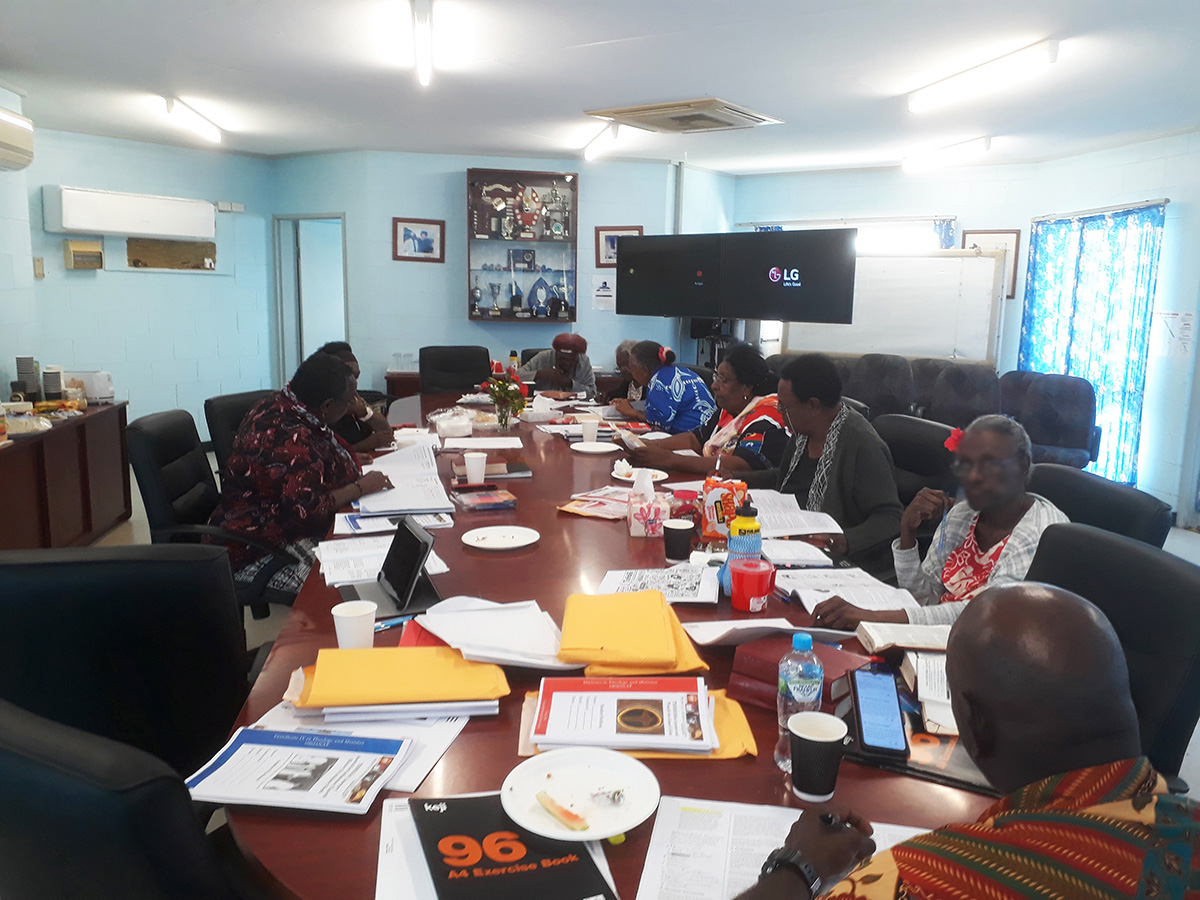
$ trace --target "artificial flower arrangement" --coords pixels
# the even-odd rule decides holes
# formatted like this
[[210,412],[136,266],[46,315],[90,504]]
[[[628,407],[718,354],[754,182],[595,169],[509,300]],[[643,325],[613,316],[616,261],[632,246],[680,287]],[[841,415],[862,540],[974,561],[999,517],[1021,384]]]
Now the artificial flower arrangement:
[[519,414],[526,406],[525,393],[527,389],[518,376],[500,373],[492,375],[483,386],[496,408],[498,424],[502,428],[508,428],[511,416],[515,413]]

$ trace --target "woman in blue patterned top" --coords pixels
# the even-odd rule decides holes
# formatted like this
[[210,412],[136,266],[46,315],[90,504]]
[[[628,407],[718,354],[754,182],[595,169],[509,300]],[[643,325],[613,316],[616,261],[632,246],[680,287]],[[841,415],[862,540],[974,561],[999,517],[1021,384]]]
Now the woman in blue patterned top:
[[676,356],[672,350],[652,341],[640,341],[630,351],[629,368],[634,381],[646,387],[644,411],[635,409],[628,400],[618,399],[613,401],[614,407],[625,416],[646,422],[654,428],[674,434],[692,431],[704,424],[715,414],[717,407],[712,395],[702,378],[687,368],[674,365]]

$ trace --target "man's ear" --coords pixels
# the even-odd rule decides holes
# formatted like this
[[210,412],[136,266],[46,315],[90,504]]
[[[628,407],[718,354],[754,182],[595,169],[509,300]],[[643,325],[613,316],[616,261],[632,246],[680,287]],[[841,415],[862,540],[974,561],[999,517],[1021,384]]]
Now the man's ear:
[[994,754],[996,742],[996,729],[991,715],[978,702],[972,694],[966,693],[960,699],[960,708],[955,713],[960,735],[960,740],[973,760],[987,760]]

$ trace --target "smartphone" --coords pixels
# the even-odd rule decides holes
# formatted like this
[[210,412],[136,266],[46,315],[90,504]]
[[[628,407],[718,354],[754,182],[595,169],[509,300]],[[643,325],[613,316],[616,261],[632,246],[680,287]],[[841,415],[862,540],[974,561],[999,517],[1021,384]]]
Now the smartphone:
[[859,749],[863,754],[901,760],[906,760],[908,756],[908,744],[894,676],[887,673],[874,672],[864,667],[852,671],[851,681]]

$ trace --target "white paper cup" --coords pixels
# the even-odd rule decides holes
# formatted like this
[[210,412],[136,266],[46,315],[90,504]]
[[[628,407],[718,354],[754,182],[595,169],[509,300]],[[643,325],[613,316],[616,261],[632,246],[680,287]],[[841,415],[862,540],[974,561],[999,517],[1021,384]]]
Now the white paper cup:
[[354,649],[371,648],[374,644],[374,626],[377,609],[377,604],[370,601],[357,600],[339,603],[332,608],[332,612],[339,649]]
[[583,442],[596,442],[598,437],[599,421],[592,419],[581,421],[583,437]]
[[487,454],[481,451],[468,451],[463,454],[465,464],[467,484],[479,484],[485,481]]

